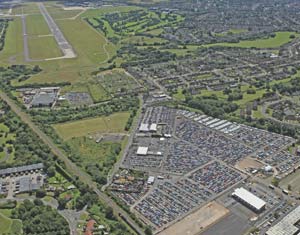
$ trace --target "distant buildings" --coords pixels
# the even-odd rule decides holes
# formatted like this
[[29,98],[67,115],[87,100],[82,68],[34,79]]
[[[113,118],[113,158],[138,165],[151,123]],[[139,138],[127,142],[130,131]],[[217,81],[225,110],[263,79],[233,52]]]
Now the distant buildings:
[[60,87],[43,87],[41,88],[22,88],[17,91],[21,93],[20,96],[22,99],[24,104],[27,108],[36,107],[49,107],[49,108],[53,107],[58,99],[60,90]]

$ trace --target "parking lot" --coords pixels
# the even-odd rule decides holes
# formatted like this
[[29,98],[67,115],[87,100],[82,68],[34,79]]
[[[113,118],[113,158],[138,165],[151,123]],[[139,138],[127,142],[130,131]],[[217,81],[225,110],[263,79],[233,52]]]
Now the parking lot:
[[[183,218],[194,210],[202,207],[223,195],[231,195],[233,189],[245,183],[250,173],[246,168],[234,168],[241,162],[251,159],[259,164],[253,165],[262,168],[269,165],[276,168],[276,173],[284,174],[292,170],[299,161],[299,157],[293,155],[287,152],[286,147],[294,143],[294,139],[255,128],[187,111],[158,106],[145,108],[139,126],[133,138],[133,142],[129,148],[122,163],[125,168],[142,171],[154,176],[154,183],[146,195],[137,192],[136,196],[118,195],[123,199],[127,200],[137,214],[154,227],[157,231],[161,231]],[[279,205],[277,197],[264,188],[250,186],[246,189],[267,202],[266,213]],[[235,211],[244,211],[244,219],[254,214],[247,209],[229,196],[221,202],[229,207],[240,208]],[[164,176],[159,179],[160,174]]]

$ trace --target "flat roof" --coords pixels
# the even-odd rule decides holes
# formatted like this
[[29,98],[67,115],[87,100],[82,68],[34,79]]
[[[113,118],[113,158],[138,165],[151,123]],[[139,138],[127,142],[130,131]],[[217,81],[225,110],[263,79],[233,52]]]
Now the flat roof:
[[275,225],[270,228],[266,233],[268,235],[287,235],[298,234],[300,231],[300,229],[294,225],[300,220],[300,206],[299,206],[296,208],[287,215],[279,222]]
[[153,131],[157,131],[157,124],[154,124],[154,123],[150,125],[150,130]]
[[155,178],[154,176],[149,176],[147,182],[148,184],[152,184],[154,182]]
[[43,168],[44,167],[43,163],[37,163],[39,164],[34,164],[30,165],[17,167],[9,168],[4,169],[0,170],[0,176],[3,175],[11,174],[16,173],[28,171],[34,170],[38,170]]
[[236,188],[232,195],[237,197],[248,203],[250,205],[256,209],[259,210],[265,206],[266,204],[267,203],[252,193],[243,188]]
[[146,124],[142,123],[139,128],[139,131],[149,131],[148,124]]
[[148,147],[138,147],[137,152],[138,155],[147,155],[148,149]]

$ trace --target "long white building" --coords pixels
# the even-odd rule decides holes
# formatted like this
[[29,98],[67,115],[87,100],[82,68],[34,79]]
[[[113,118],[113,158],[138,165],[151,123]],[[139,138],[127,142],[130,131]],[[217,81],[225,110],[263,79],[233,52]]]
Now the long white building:
[[232,194],[232,195],[235,199],[239,201],[252,210],[258,213],[265,209],[266,204],[267,203],[252,193],[243,188],[237,188]]
[[287,215],[279,222],[275,225],[270,228],[266,233],[268,235],[293,235],[300,234],[300,232],[299,225],[298,226],[294,226],[298,223],[299,224],[300,219],[300,206],[297,207],[297,208],[292,211]]

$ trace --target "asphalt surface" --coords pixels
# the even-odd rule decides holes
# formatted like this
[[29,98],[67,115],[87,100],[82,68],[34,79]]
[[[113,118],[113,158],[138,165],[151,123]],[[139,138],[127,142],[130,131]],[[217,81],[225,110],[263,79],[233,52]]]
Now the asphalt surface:
[[[68,56],[68,52],[69,53],[73,54],[73,57],[75,57],[75,53],[72,47],[69,43],[65,38],[63,34],[50,15],[47,10],[43,3],[38,3],[39,8],[47,23],[50,30],[54,36],[56,41],[64,55],[64,56]],[[72,57],[71,54],[70,56]]]
[[93,189],[93,191],[97,194],[99,198],[105,205],[110,206],[113,210],[116,217],[120,219],[124,218],[125,218],[127,224],[135,230],[139,234],[144,235],[144,231],[137,225],[125,211],[121,208],[109,197],[98,189],[96,184],[91,178],[88,174],[83,171],[75,164],[63,153],[61,151],[46,134],[39,129],[31,120],[30,116],[26,113],[21,110],[21,108],[16,105],[13,100],[6,95],[3,91],[0,91],[0,98],[6,102],[10,107],[21,119],[25,123],[30,127],[51,150],[53,154],[54,154],[61,160],[65,163],[67,171],[72,174],[78,177],[80,181],[81,181]]

